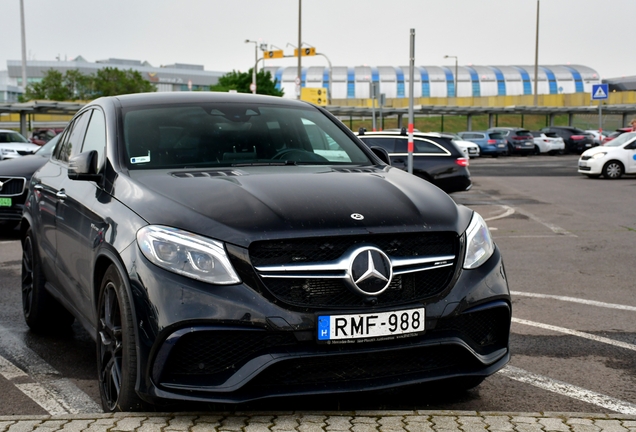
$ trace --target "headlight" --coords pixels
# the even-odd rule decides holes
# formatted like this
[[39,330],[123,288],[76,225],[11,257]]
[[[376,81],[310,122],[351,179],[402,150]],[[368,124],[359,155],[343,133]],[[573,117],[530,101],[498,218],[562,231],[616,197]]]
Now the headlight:
[[137,241],[140,249],[146,258],[156,265],[172,272],[194,279],[213,284],[226,285],[240,283],[240,279],[234,270],[226,254],[223,243],[174,228],[162,226],[151,226],[140,229],[137,234]]
[[474,212],[473,217],[466,231],[466,251],[464,261],[464,269],[471,269],[477,268],[490,258],[494,251],[494,244],[491,237],[490,232],[484,220],[478,213]]
[[608,153],[606,152],[598,152],[591,156],[590,159],[597,159],[603,157]]

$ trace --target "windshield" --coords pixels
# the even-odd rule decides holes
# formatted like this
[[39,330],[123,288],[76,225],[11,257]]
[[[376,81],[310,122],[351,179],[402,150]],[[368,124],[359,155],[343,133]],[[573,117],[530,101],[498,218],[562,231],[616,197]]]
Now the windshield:
[[123,124],[126,158],[128,169],[153,169],[186,167],[225,167],[251,165],[318,164],[343,164],[370,165],[372,162],[358,145],[328,117],[313,107],[304,108],[240,103],[209,103],[138,107],[125,111]]
[[58,134],[37,150],[35,153],[42,157],[50,156],[55,146],[59,140],[62,134]]
[[28,143],[29,141],[21,135],[19,133],[10,131],[3,131],[1,132],[0,133],[0,143],[14,143],[12,142],[21,143]]
[[636,136],[636,132],[630,132],[628,133],[624,133],[610,141],[605,144],[604,147],[618,147],[623,145],[628,142],[633,140]]

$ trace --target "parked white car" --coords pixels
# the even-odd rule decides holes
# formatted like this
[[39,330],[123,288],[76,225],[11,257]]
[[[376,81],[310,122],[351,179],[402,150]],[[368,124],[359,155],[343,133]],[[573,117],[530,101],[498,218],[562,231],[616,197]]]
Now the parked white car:
[[480,157],[480,147],[476,143],[469,141],[465,140],[456,134],[450,134],[453,135],[453,141],[463,152],[467,157],[471,158]]
[[594,147],[583,152],[579,159],[578,166],[578,172],[592,178],[599,178],[601,175],[609,179],[618,179],[624,174],[636,174],[636,132],[626,132],[602,146]]
[[0,129],[0,160],[11,159],[31,154],[40,148],[40,146],[29,142],[27,139],[17,132],[10,130]]
[[532,131],[533,138],[535,146],[535,154],[544,154],[546,153],[552,155],[563,152],[565,148],[565,144],[564,140],[555,133],[551,132]]
[[604,131],[602,133],[597,130],[585,130],[585,132],[592,135],[596,146],[601,145],[602,145],[603,141],[604,138],[610,134]]

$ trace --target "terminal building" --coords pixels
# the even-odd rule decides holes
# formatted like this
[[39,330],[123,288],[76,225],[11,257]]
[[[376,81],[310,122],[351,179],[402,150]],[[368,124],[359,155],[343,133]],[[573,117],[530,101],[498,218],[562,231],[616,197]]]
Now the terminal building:
[[[414,98],[436,97],[471,97],[533,95],[534,85],[534,66],[483,66],[472,65],[455,67],[433,66],[416,66],[414,73]],[[206,71],[202,65],[182,64],[178,63],[156,67],[139,60],[112,59],[89,62],[80,56],[70,61],[27,61],[27,82],[38,82],[51,69],[64,73],[69,70],[77,70],[85,74],[91,74],[102,68],[132,69],[141,73],[144,78],[155,84],[159,92],[207,90],[227,72]],[[370,82],[379,83],[380,92],[388,99],[409,98],[408,86],[409,68],[389,66],[338,66],[331,68],[320,66],[302,68],[301,87],[327,88],[332,100],[345,99],[366,99],[370,97]],[[589,67],[578,65],[541,65],[538,69],[538,94],[557,94],[590,93],[593,84],[601,83],[599,74]],[[16,102],[22,91],[22,63],[18,60],[8,60],[6,71],[0,71],[0,102]],[[269,71],[277,81],[277,87],[283,90],[286,98],[295,98],[297,66],[282,67],[266,66],[265,70]]]
[[[206,71],[203,65],[198,65],[177,63],[155,67],[144,61],[119,59],[112,58],[95,62],[89,62],[80,56],[70,61],[27,61],[26,69],[27,83],[39,82],[45,75],[51,69],[64,73],[69,70],[78,70],[84,74],[94,74],[98,70],[104,68],[115,68],[125,70],[131,69],[139,72],[146,79],[156,85],[157,91],[164,92],[198,90],[208,90],[210,86],[218,82],[219,77],[223,76],[226,72]],[[22,91],[22,62],[18,60],[7,60],[7,71],[0,71],[0,102],[16,102]]]
[[[534,87],[534,66],[457,66],[457,78],[454,67],[433,66],[416,66],[414,70],[414,97],[474,97],[532,95]],[[381,92],[387,99],[400,98],[408,98],[409,67],[374,66],[359,66],[355,67],[333,67],[331,71],[326,67],[309,67],[302,70],[301,87],[320,87],[329,89],[332,99],[365,99],[370,97],[370,82],[379,83]],[[558,65],[546,66],[540,65],[538,69],[538,94],[553,94],[590,93],[593,85],[601,82],[599,74],[589,67],[577,65]],[[265,67],[278,81],[277,86],[289,97],[294,97],[297,67],[269,67]]]

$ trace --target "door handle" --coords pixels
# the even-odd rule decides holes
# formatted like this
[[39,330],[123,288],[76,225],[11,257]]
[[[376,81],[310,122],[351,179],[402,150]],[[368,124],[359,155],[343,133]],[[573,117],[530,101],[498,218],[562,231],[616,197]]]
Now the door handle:
[[34,189],[40,191],[44,189],[44,186],[41,184],[39,183],[34,185]]
[[56,197],[60,200],[62,201],[68,197],[63,189],[56,193]]

